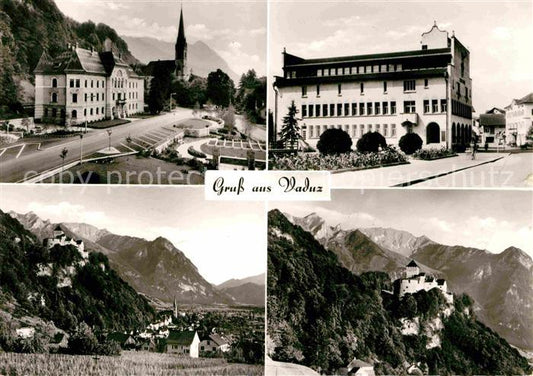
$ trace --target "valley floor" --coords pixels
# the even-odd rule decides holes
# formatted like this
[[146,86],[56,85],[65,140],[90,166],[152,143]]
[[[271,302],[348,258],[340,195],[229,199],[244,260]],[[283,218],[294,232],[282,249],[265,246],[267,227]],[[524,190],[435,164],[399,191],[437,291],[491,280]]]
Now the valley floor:
[[65,376],[94,375],[102,376],[109,375],[117,376],[146,375],[152,376],[167,375],[252,375],[263,375],[264,370],[263,365],[253,365],[228,363],[223,359],[216,359],[179,357],[175,355],[146,352],[125,351],[119,356],[100,356],[96,359],[92,356],[80,356],[49,354],[30,354],[0,353],[0,375],[29,375],[52,376],[58,375]]

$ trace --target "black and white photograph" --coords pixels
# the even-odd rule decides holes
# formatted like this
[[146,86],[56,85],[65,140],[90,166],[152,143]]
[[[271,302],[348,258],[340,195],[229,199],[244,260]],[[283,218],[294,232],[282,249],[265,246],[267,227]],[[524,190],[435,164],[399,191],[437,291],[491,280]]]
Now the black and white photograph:
[[269,15],[269,170],[332,170],[332,183],[334,188],[411,186],[424,187],[531,187],[533,183],[533,79],[532,75],[533,53],[530,47],[533,43],[533,10],[531,1],[410,2],[406,1],[355,2],[271,2]]
[[[172,187],[122,187],[39,185],[0,185],[1,202],[0,213],[0,375],[262,375],[264,355],[266,245],[265,205],[261,202],[241,203],[237,206],[230,202],[212,202],[206,205],[201,188],[183,187],[178,192]],[[231,221],[226,220],[231,209]]]
[[425,190],[334,190],[329,202],[269,203],[268,225],[267,330],[267,375],[423,375],[526,375],[532,372],[533,347],[532,286],[533,282],[532,209],[533,193],[529,191]]
[[203,184],[205,170],[257,170],[266,168],[266,101],[267,1],[211,2],[200,1],[118,0],[1,0],[0,5],[0,182],[18,183],[147,184]]

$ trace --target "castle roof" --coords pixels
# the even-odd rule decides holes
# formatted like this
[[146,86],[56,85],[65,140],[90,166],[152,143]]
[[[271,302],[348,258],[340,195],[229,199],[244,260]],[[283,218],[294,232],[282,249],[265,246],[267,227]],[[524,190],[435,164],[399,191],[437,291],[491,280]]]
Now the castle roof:
[[419,267],[415,261],[414,260],[410,260],[412,261],[406,266],[409,267]]

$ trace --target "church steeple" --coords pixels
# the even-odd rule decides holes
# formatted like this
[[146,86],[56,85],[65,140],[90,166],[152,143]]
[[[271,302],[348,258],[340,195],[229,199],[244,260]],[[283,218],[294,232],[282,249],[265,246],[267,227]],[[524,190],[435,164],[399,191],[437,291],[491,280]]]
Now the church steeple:
[[187,45],[184,28],[183,14],[183,10],[181,6],[180,15],[179,26],[178,30],[178,34],[175,46],[175,53],[176,71],[176,75],[183,80],[186,74],[187,50]]

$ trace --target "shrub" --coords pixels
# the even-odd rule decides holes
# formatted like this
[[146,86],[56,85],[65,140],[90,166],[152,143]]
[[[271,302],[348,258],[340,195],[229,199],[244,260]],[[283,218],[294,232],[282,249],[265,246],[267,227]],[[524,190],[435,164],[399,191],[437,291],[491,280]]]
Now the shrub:
[[455,153],[456,152],[462,153],[466,151],[466,145],[464,144],[457,144],[457,143],[452,145],[452,149]]
[[357,142],[356,147],[359,152],[377,152],[380,146],[383,150],[387,146],[385,138],[378,132],[373,132],[369,131],[360,138]]
[[333,129],[328,129],[320,135],[320,138],[317,144],[317,149],[323,154],[332,154],[345,153],[351,151],[352,141],[349,135],[345,131],[335,128],[331,128]]
[[443,146],[444,147],[438,148],[430,148],[417,150],[414,154],[413,152],[413,157],[424,160],[429,160],[447,157],[457,155],[451,150],[450,150]]
[[195,150],[192,146],[188,148],[188,153],[195,157],[200,158],[206,158],[207,156],[203,152]]
[[400,138],[399,142],[399,146],[401,150],[405,153],[409,155],[420,149],[421,149],[423,141],[419,135],[415,133],[408,133],[406,134]]

